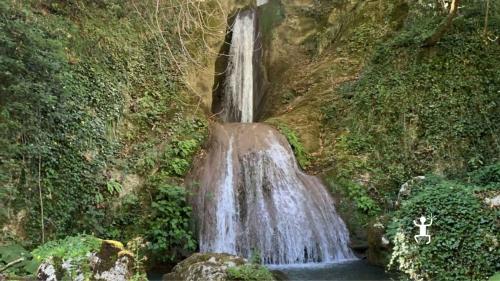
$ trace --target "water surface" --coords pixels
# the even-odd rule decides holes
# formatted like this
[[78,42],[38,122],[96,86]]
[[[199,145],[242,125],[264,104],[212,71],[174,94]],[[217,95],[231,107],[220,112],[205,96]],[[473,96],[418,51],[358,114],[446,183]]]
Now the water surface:
[[371,265],[364,261],[349,261],[340,263],[320,264],[292,265],[294,266],[270,266],[270,270],[279,270],[286,276],[287,280],[294,281],[318,281],[322,280],[337,281],[383,281],[398,280],[395,275],[386,273],[383,268]]

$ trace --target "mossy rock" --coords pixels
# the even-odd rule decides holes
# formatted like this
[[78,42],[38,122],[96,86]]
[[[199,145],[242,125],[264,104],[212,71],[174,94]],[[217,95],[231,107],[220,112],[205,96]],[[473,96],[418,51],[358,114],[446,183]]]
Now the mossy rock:
[[[127,281],[132,279],[135,274],[134,269],[134,255],[129,251],[124,248],[123,244],[117,241],[109,240],[99,240],[101,244],[97,251],[91,251],[83,253],[79,256],[65,256],[64,252],[60,252],[55,256],[52,254],[43,260],[36,275],[37,280],[49,280],[53,281],[64,280],[81,280],[104,281]],[[64,245],[58,245],[59,247],[64,248]],[[62,243],[69,240],[62,240]],[[47,252],[50,254],[50,247]]]
[[195,253],[175,266],[172,272],[167,274],[163,278],[164,281],[177,281],[181,280],[190,281],[200,280],[215,281],[227,281],[228,279],[227,269],[231,267],[241,266],[247,264],[247,260],[243,258],[236,256],[223,253]]

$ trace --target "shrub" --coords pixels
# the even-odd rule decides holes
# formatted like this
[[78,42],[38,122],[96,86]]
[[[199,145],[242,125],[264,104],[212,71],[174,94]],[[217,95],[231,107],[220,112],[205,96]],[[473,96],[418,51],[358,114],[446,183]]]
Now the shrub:
[[262,266],[253,264],[247,264],[245,265],[232,267],[228,269],[228,279],[236,281],[265,281],[274,280],[274,279],[270,271],[266,268]]
[[[37,261],[33,259],[32,254],[18,244],[10,243],[5,245],[0,246],[0,268],[3,268],[2,274],[7,274],[7,277],[14,275],[15,276],[22,276],[33,275],[37,269],[38,265]],[[7,264],[11,264],[11,267],[6,268]]]
[[102,240],[92,236],[88,235],[79,235],[72,237],[67,237],[63,239],[51,241],[46,243],[39,247],[35,249],[32,253],[36,260],[41,261],[45,260],[51,257],[54,257],[63,259],[74,259],[86,258],[87,253],[92,252],[97,252],[101,246]]
[[71,261],[72,268],[71,269],[71,275],[77,272],[73,271],[77,268],[83,270],[84,275],[89,275],[90,269],[88,262],[88,253],[94,252],[98,252],[102,244],[102,240],[90,235],[76,235],[78,236],[68,237],[62,239],[50,241],[33,250],[32,253],[34,260],[38,263],[51,259],[53,260],[56,266],[66,261]]
[[177,186],[166,184],[159,184],[157,193],[151,205],[152,211],[145,229],[147,241],[151,242],[150,247],[154,257],[162,261],[174,261],[178,256],[179,252],[184,250],[193,251],[196,247],[196,241],[190,227],[190,223],[191,207],[188,206],[186,198],[186,192],[184,188]]
[[[498,214],[483,204],[475,192],[474,186],[433,178],[417,186],[413,191],[413,196],[402,204],[401,209],[397,211],[388,229],[389,235],[394,244],[390,265],[396,267],[403,272],[412,280],[484,280],[495,272],[495,268],[500,262],[500,250],[498,238],[500,231],[498,223]],[[413,221],[422,215],[435,217],[429,231],[433,241],[429,244],[417,244],[413,237],[416,231]]]

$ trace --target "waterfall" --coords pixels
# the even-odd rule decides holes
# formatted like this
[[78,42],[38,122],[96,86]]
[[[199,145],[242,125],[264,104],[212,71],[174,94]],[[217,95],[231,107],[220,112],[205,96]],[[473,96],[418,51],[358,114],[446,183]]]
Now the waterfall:
[[247,10],[241,12],[237,15],[232,28],[232,36],[227,69],[226,70],[226,79],[224,87],[225,95],[223,105],[223,120],[226,122],[243,122],[247,123],[253,121],[254,103],[254,52],[256,45],[255,32],[256,34],[256,15],[254,10]]
[[330,262],[353,259],[354,255],[348,246],[349,238],[345,224],[336,212],[333,200],[318,178],[305,174],[298,166],[292,150],[286,139],[274,128],[265,124],[253,123],[255,79],[254,72],[254,51],[256,13],[252,10],[239,12],[235,19],[225,86],[223,121],[236,123],[215,124],[212,130],[208,152],[196,160],[191,179],[193,194],[192,203],[197,222],[197,227],[201,252],[224,252],[249,258],[258,253],[265,264],[288,264],[318,262]]

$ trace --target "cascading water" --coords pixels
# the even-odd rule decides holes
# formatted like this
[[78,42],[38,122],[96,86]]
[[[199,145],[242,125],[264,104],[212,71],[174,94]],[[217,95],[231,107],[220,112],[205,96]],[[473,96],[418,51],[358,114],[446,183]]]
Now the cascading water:
[[235,19],[228,71],[226,78],[224,109],[224,121],[229,122],[239,121],[243,123],[229,123],[213,126],[208,153],[196,162],[193,178],[195,195],[193,204],[199,233],[200,251],[205,252],[223,252],[248,257],[257,252],[265,264],[284,264],[318,262],[331,262],[355,258],[348,245],[349,239],[345,224],[335,211],[334,202],[318,178],[306,175],[298,167],[291,148],[286,139],[269,125],[255,123],[247,124],[253,121],[254,77],[253,63],[255,34],[255,11],[242,11]]
[[237,15],[232,28],[232,33],[231,46],[229,54],[229,62],[226,71],[226,79],[224,87],[223,118],[223,122],[243,122],[247,123],[253,121],[254,103],[253,92],[254,94],[255,76],[254,63],[253,56],[256,45],[255,35],[256,33],[256,22],[255,20],[256,14],[254,10],[247,10],[241,12]]

